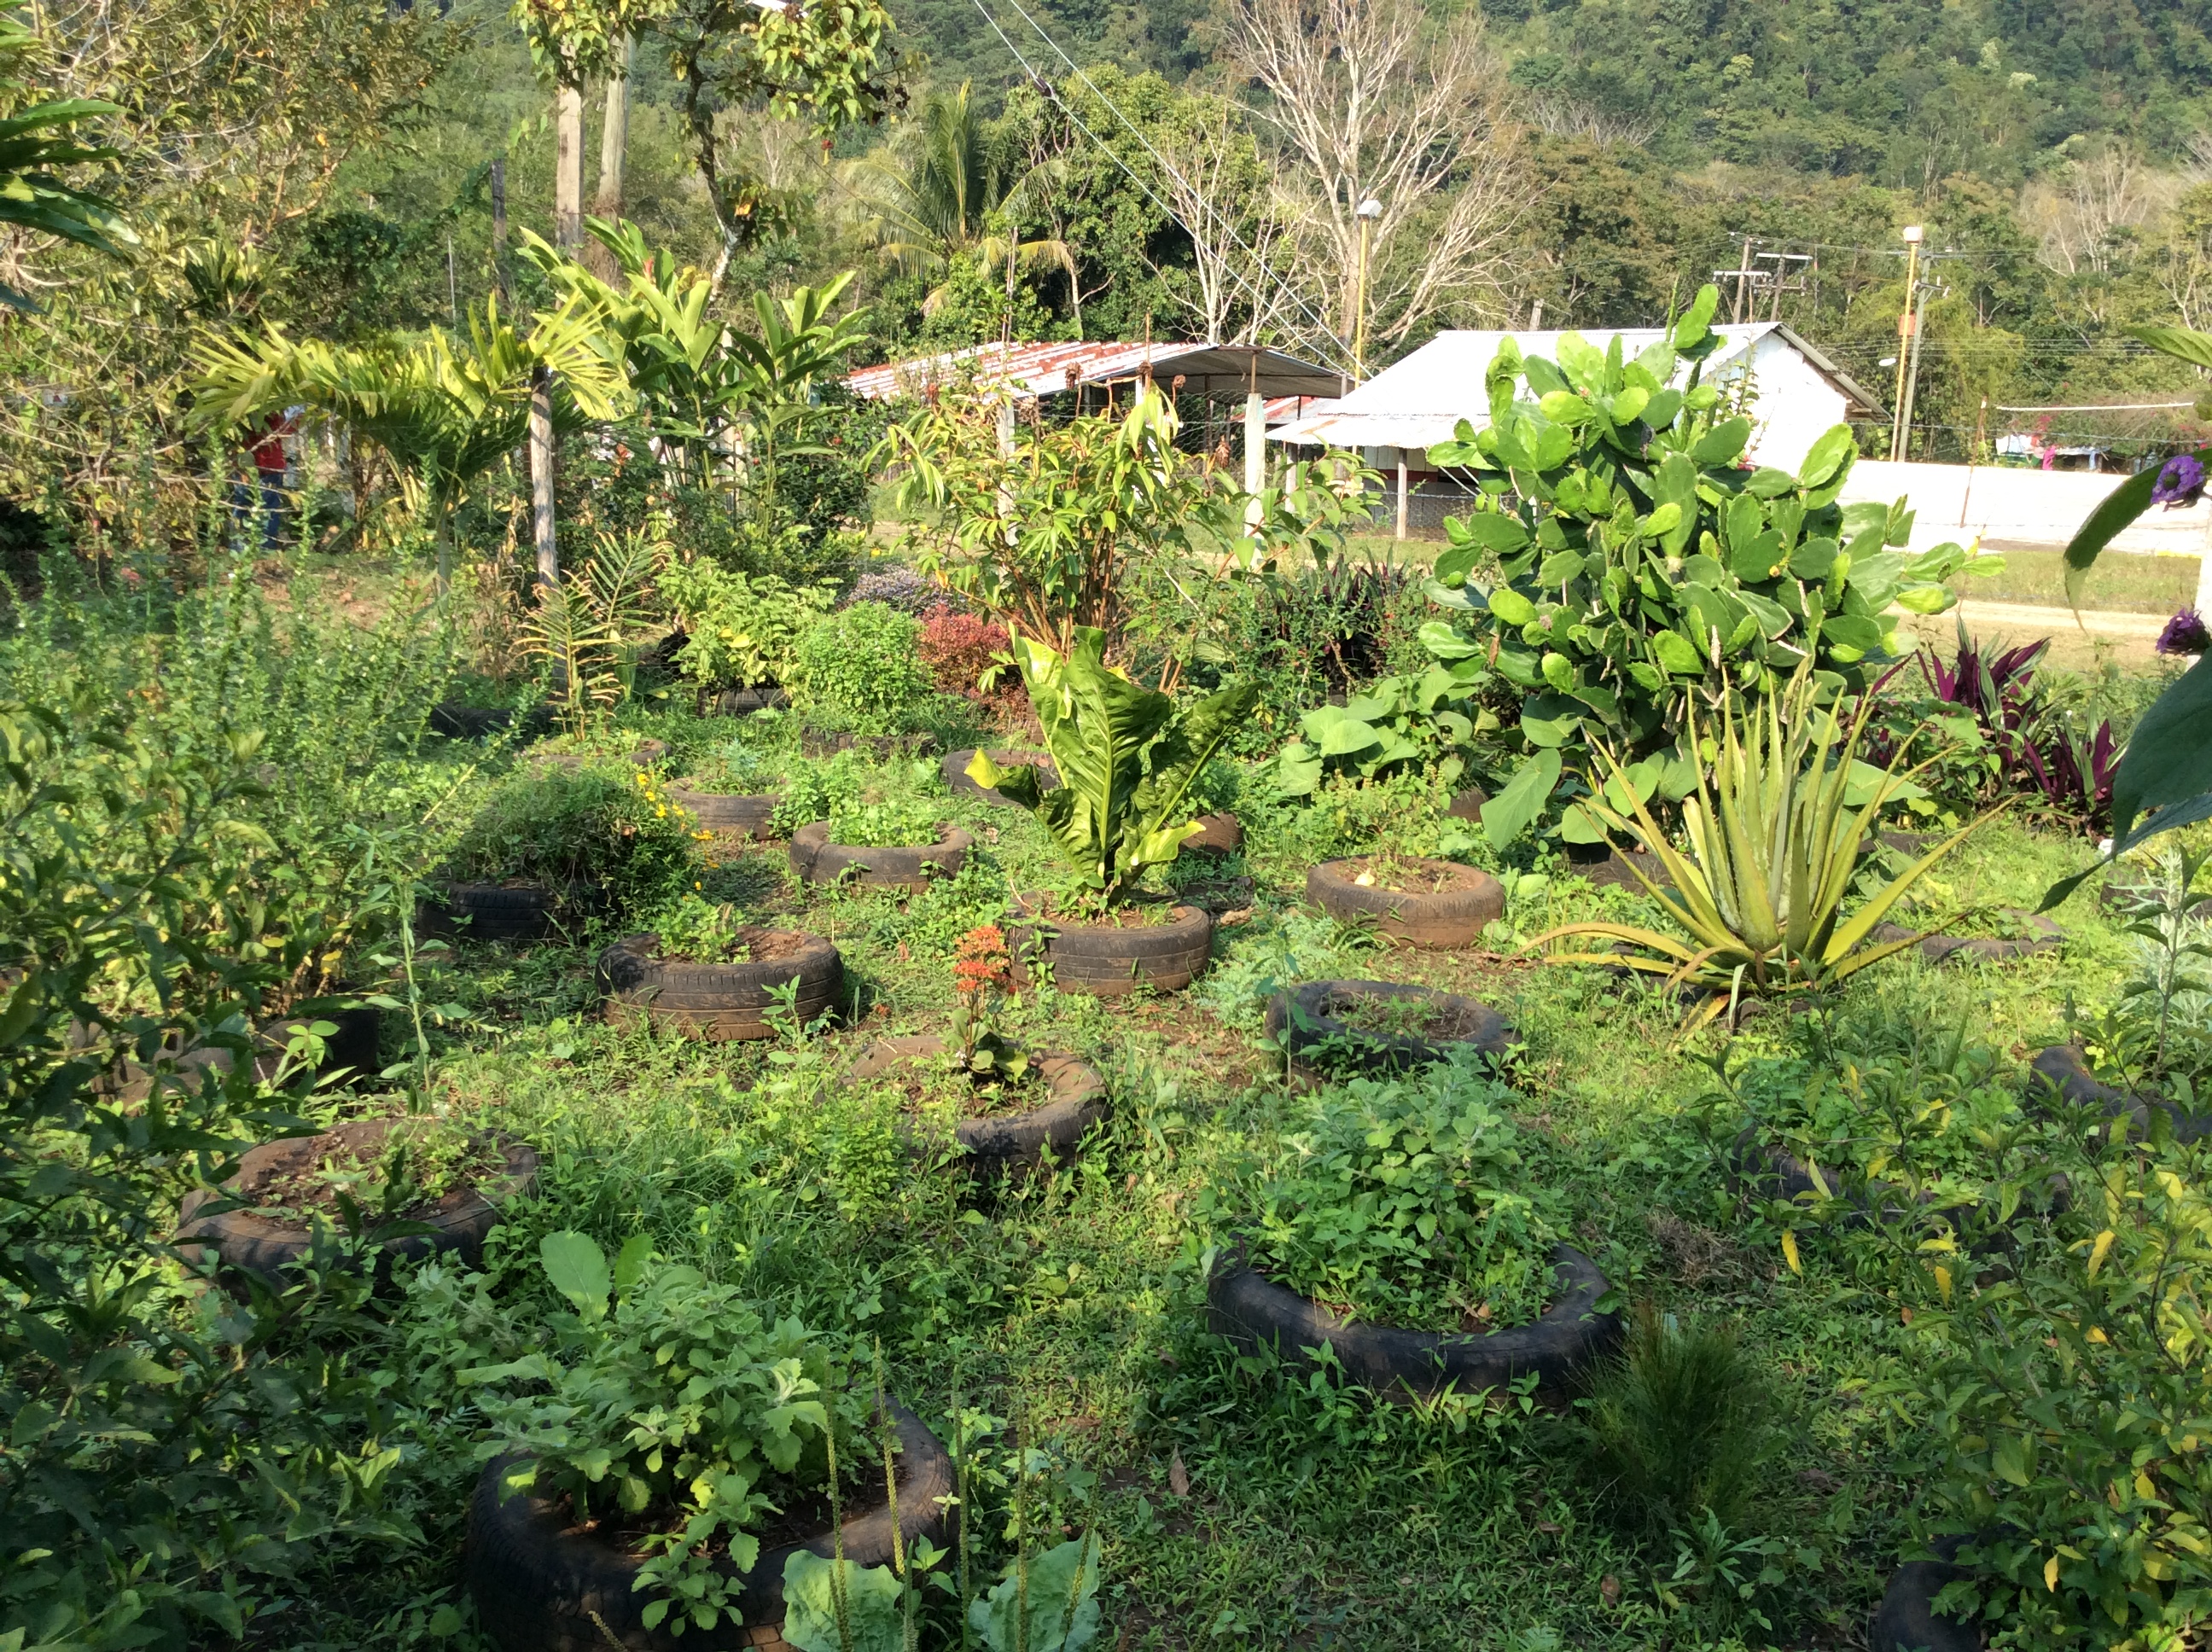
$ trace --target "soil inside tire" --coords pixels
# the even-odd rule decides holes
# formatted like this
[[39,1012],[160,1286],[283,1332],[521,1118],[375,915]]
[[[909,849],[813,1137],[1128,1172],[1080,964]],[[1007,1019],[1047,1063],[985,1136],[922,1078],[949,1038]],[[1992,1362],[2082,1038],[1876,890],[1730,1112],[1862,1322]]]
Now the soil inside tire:
[[[311,1138],[299,1139],[259,1165],[243,1169],[229,1185],[229,1193],[255,1210],[282,1213],[279,1218],[305,1222],[313,1215],[332,1217],[338,1212],[337,1176],[372,1178],[387,1153],[393,1128],[408,1121],[404,1115],[391,1114],[344,1122]],[[428,1190],[424,1198],[401,1213],[402,1219],[422,1220],[457,1199],[472,1197],[477,1187],[504,1174],[506,1163],[495,1136],[483,1131],[470,1137],[462,1157],[442,1179],[447,1185]],[[367,1205],[363,1187],[355,1182],[346,1189]]]
[[1487,876],[1478,869],[1446,862],[1371,856],[1349,857],[1338,863],[1345,871],[1346,881],[1358,887],[1379,889],[1390,893],[1427,896],[1472,891],[1481,889]]
[[1323,1000],[1323,1013],[1355,1031],[1383,1036],[1398,1036],[1434,1042],[1465,1041],[1486,1027],[1483,1006],[1471,1002],[1456,1002],[1449,998],[1407,1003],[1363,993],[1336,993]]
[[737,944],[747,955],[740,959],[729,957],[700,957],[670,951],[655,937],[652,947],[637,949],[641,956],[657,962],[708,966],[742,963],[769,964],[797,956],[816,944],[816,938],[797,931],[748,931],[742,933]]

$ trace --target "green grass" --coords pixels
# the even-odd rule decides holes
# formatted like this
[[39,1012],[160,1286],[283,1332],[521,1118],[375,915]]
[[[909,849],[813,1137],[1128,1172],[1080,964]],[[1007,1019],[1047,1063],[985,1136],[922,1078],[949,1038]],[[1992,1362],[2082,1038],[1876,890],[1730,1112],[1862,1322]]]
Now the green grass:
[[[2099,558],[2082,594],[2082,607],[2097,610],[2169,615],[2196,602],[2200,558],[2178,555],[2139,555],[2112,552]],[[2003,571],[1991,575],[1955,576],[1948,582],[1965,599],[2036,606],[2066,606],[2063,554],[2058,550],[2002,549]]]
[[[1890,1398],[1915,1372],[1917,1349],[1895,1307],[1806,1235],[1802,1278],[1784,1267],[1777,1230],[1728,1191],[1692,1122],[1722,1033],[1679,1045],[1676,1011],[1650,990],[1484,954],[1373,953],[1303,908],[1299,891],[1312,852],[1298,816],[1249,809],[1254,915],[1220,937],[1213,972],[1188,994],[1108,1004],[1040,993],[1012,1014],[1022,1042],[1088,1055],[1109,1076],[1116,1110],[1096,1151],[1028,1187],[980,1193],[887,1150],[879,1119],[836,1078],[877,1034],[939,1029],[947,1018],[952,938],[1050,872],[1049,846],[1024,813],[959,803],[949,811],[980,838],[963,878],[909,902],[798,887],[771,844],[702,876],[708,894],[831,937],[844,952],[855,1025],[785,1044],[703,1047],[610,1030],[595,1019],[587,966],[599,937],[515,951],[467,947],[433,965],[428,996],[468,1011],[441,1035],[436,1087],[539,1144],[548,1166],[541,1196],[513,1212],[492,1258],[501,1295],[526,1301],[527,1260],[541,1232],[578,1226],[613,1248],[631,1234],[811,1319],[881,1338],[896,1388],[936,1424],[960,1398],[1097,1474],[1108,1573],[1104,1647],[1447,1649],[1707,1643],[1730,1637],[1795,1648],[1853,1644],[1901,1546],[1924,1444]],[[1413,981],[1468,993],[1510,1011],[1527,1044],[1514,1083],[1573,1212],[1573,1235],[1626,1293],[1689,1318],[1732,1323],[1773,1391],[1790,1445],[1729,1544],[1759,1543],[1779,1580],[1753,1590],[1763,1630],[1700,1552],[1623,1534],[1541,1406],[1516,1396],[1420,1412],[1237,1363],[1204,1329],[1200,1193],[1297,1114],[1256,1033],[1267,986],[1337,974]],[[1869,972],[1850,999],[1861,1011],[1956,1024],[2019,1059],[2057,1033],[2066,997],[2106,1002],[2124,972],[2126,946],[2085,895],[2060,914],[2075,936],[2063,951],[2002,969],[1936,969],[1906,958]],[[408,1565],[303,1605],[308,1643],[369,1644],[377,1619],[410,1602],[454,1598],[459,1509],[472,1467],[426,1452],[422,1467],[451,1515]],[[1929,892],[1955,903],[2024,905],[2087,858],[2086,844],[2001,823]],[[1561,878],[1510,914],[1523,933],[1635,899]],[[1773,1017],[1736,1036],[1742,1051],[1781,1048]],[[465,1418],[429,1431],[452,1449]]]

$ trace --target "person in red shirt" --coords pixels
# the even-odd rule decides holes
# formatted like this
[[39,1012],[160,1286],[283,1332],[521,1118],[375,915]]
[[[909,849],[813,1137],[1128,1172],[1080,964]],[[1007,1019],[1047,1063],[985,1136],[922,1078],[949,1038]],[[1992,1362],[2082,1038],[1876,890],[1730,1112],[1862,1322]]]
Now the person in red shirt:
[[[288,466],[284,439],[296,428],[296,421],[289,412],[269,414],[259,427],[258,439],[250,450],[258,480],[258,502],[264,519],[264,543],[266,549],[273,551],[280,539],[288,504],[284,486]],[[235,490],[235,504],[241,520],[256,503],[247,484],[241,480]]]

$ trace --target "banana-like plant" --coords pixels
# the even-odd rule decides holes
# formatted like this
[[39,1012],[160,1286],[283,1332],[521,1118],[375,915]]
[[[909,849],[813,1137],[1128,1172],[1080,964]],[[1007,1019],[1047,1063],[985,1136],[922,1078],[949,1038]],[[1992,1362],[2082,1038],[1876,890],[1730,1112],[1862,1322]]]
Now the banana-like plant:
[[[1614,784],[1583,802],[1611,830],[1632,836],[1661,861],[1669,888],[1629,865],[1684,938],[1636,926],[1596,920],[1565,926],[1527,942],[1525,951],[1575,936],[1622,941],[1640,951],[1548,954],[1549,963],[1623,965],[1712,993],[1697,1017],[1707,1021],[1744,995],[1785,996],[1830,987],[1923,938],[1919,932],[1876,943],[1869,936],[1900,899],[1961,841],[2004,808],[2002,804],[1934,846],[1847,918],[1842,913],[1863,847],[1877,829],[1881,810],[1910,779],[1896,757],[1869,788],[1853,763],[1872,708],[1863,699],[1846,727],[1833,707],[1820,705],[1810,662],[1799,666],[1782,694],[1746,705],[1731,692],[1723,700],[1716,729],[1692,731],[1699,748],[1714,748],[1682,810],[1687,853],[1674,847],[1624,766],[1603,747],[1595,753]],[[1631,801],[1632,818],[1610,806],[1607,795]]]
[[1002,768],[980,750],[966,769],[970,778],[1035,813],[1082,881],[1106,905],[1115,903],[1147,866],[1172,862],[1183,842],[1200,829],[1186,801],[1199,773],[1256,700],[1257,684],[1233,684],[1181,711],[1170,695],[1141,687],[1104,663],[1105,633],[1097,627],[1077,627],[1067,654],[1025,636],[1013,638],[1013,648],[1060,783],[1048,791],[1033,765]]
[[[19,106],[0,123],[0,224],[58,237],[118,258],[138,240],[114,200],[64,179],[62,170],[117,158],[116,149],[78,142],[72,129],[87,121],[121,112],[119,105],[96,100],[70,98]],[[21,63],[36,45],[36,30],[23,14],[36,15],[26,0],[0,2],[0,92],[20,94],[27,89]],[[0,283],[0,302],[24,311],[37,307],[27,295]]]
[[203,428],[234,429],[286,407],[306,406],[310,414],[343,425],[390,459],[411,508],[426,516],[435,537],[441,589],[451,576],[453,516],[473,481],[526,438],[532,375],[541,366],[554,375],[553,421],[556,434],[615,416],[629,393],[620,365],[605,346],[599,313],[588,301],[573,295],[556,310],[539,314],[526,333],[500,315],[495,296],[471,321],[468,339],[458,342],[436,327],[414,345],[337,346],[319,340],[294,340],[272,324],[260,337],[204,337],[197,352],[194,420]]

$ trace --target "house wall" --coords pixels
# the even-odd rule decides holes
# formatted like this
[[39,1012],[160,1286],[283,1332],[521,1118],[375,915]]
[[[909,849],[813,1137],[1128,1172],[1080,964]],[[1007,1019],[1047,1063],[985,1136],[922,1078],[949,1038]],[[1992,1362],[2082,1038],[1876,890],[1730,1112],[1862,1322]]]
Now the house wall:
[[[1750,352],[1750,367],[1755,380],[1757,398],[1753,409],[1754,428],[1747,452],[1755,462],[1796,472],[1814,442],[1833,427],[1846,421],[1847,399],[1778,333],[1769,333],[1756,340]],[[1720,383],[1735,370],[1733,362],[1721,370]]]

